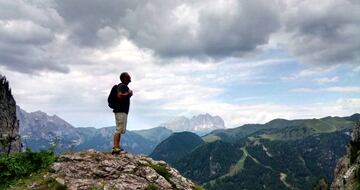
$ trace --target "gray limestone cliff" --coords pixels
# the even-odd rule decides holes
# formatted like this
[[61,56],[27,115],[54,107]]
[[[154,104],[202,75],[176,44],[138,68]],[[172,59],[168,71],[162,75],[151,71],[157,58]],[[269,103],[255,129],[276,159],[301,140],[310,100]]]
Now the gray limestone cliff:
[[0,75],[0,132],[0,153],[6,153],[19,152],[21,149],[21,145],[19,133],[19,122],[16,116],[16,103],[12,95],[10,90],[9,83],[4,76]]
[[225,124],[223,119],[219,116],[211,116],[210,114],[206,113],[207,114],[202,114],[188,118],[183,116],[175,118],[165,123],[161,124],[162,127],[165,127],[175,132],[179,132],[188,131],[198,134],[200,136],[207,134],[214,130],[219,129],[223,129],[225,128]]
[[88,150],[88,151],[64,154],[59,156],[58,160],[51,167],[51,171],[47,175],[70,190],[85,189],[119,189],[123,190],[132,189],[162,189],[167,190],[176,189],[189,190],[198,189],[198,187],[190,180],[184,177],[176,170],[163,161],[156,161],[148,157],[140,155],[134,155],[124,152],[119,155],[112,155],[109,153],[104,153],[93,150]]
[[349,145],[348,148],[347,154],[339,160],[335,169],[334,181],[332,182],[331,186],[331,190],[352,190],[359,189],[360,187],[360,121],[359,121],[356,126],[353,130],[351,137],[352,137]]

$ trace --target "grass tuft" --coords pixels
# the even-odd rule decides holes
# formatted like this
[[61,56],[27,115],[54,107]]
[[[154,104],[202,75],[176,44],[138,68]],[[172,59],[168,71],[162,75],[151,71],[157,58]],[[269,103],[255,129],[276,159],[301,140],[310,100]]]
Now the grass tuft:
[[205,190],[202,186],[198,185],[195,185],[193,188],[193,190]]
[[146,190],[160,190],[160,189],[157,185],[153,184],[149,184],[145,189]]
[[149,166],[155,170],[159,175],[163,176],[166,180],[170,182],[170,179],[172,176],[167,169],[165,165],[155,164],[153,164],[149,163]]

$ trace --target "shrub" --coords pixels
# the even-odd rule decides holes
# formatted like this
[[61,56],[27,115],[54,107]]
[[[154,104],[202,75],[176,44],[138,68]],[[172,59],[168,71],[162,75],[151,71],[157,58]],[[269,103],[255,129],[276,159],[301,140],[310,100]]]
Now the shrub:
[[67,189],[66,186],[63,185],[58,183],[54,178],[47,178],[44,182],[45,188],[43,189],[58,190],[65,190]]
[[9,189],[14,190],[34,189],[39,190],[66,190],[67,188],[66,186],[59,183],[53,178],[51,177],[45,177],[45,175],[46,171],[39,171],[41,172],[31,174],[30,176],[20,179],[15,182],[11,184]]
[[17,180],[28,176],[32,173],[48,168],[56,159],[56,157],[53,150],[43,150],[39,152],[33,152],[29,149],[24,152],[11,154],[10,155],[2,154],[0,156],[0,189],[7,187],[11,183]]
[[165,165],[156,164],[158,165],[153,164],[149,164],[149,166],[155,170],[159,175],[163,176],[166,180],[170,182],[170,179],[171,175],[168,170],[167,170]]
[[199,185],[195,185],[193,188],[193,190],[204,190],[204,188],[203,187]]
[[329,189],[329,185],[327,180],[326,177],[321,177],[313,184],[311,189],[314,190],[325,190]]
[[144,189],[147,190],[159,190],[159,187],[154,184],[150,184]]
[[351,164],[354,163],[358,156],[358,153],[360,149],[360,142],[351,141],[350,144],[350,162]]

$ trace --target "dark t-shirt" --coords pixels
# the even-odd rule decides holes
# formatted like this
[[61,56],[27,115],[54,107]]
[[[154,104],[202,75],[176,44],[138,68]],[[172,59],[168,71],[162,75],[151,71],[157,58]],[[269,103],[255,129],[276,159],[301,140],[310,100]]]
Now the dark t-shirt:
[[[118,98],[117,106],[116,107],[113,111],[114,113],[123,112],[127,114],[128,114],[129,110],[130,102],[130,97],[128,96],[126,97]],[[117,87],[117,91],[123,93],[129,92],[129,90],[128,86],[122,83],[119,83]]]

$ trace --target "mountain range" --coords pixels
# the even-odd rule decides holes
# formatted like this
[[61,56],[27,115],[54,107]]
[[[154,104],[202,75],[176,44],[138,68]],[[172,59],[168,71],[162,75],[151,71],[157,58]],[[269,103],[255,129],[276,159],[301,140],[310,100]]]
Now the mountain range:
[[[80,128],[75,127],[56,115],[51,116],[41,111],[38,111],[29,113],[17,106],[16,110],[16,114],[20,124],[20,135],[25,148],[30,148],[36,151],[42,149],[46,149],[52,146],[56,146],[56,151],[60,152],[69,151],[77,151],[89,149],[91,148],[100,151],[109,151],[112,145],[114,126],[99,128],[88,127]],[[149,155],[157,145],[173,133],[169,126],[183,126],[180,120],[178,124],[173,119],[170,125],[161,125],[155,128],[139,130],[128,130],[120,141],[124,149],[132,153]],[[213,128],[224,128],[224,121],[218,116],[213,117],[208,114],[202,114],[187,120],[191,127],[189,125],[186,129],[194,131],[195,129],[205,135],[205,131]],[[198,129],[206,129],[206,130],[197,130]]]
[[[23,110],[19,107],[17,107],[17,115],[20,125],[20,135],[25,148],[30,148],[35,151],[42,149],[46,149],[55,145],[57,152],[72,151],[77,151],[89,149],[95,149],[99,151],[111,151],[114,130],[115,126],[99,128],[88,127],[82,128],[76,128],[56,115],[50,116],[43,112],[39,111],[29,113]],[[172,131],[163,127],[157,127],[152,129],[133,131],[128,130],[121,140],[124,149],[132,153],[149,155],[152,152],[156,145],[168,137],[173,133]]]
[[[215,130],[209,134],[202,137],[204,143],[199,143],[195,148],[194,146],[182,147],[181,153],[188,152],[177,158],[165,157],[164,160],[176,168],[185,176],[201,184],[207,189],[284,189],[310,189],[319,178],[323,177],[330,182],[334,179],[334,171],[337,160],[345,154],[347,145],[350,140],[350,134],[352,129],[360,119],[360,114],[355,114],[348,117],[327,117],[319,119],[288,120],[282,119],[276,119],[264,124],[258,124],[244,125],[236,128]],[[168,152],[177,153],[171,148],[179,146],[173,143],[172,146],[160,146],[162,143],[155,148],[157,155],[164,155]],[[182,139],[192,138],[196,140],[195,134],[180,134]],[[164,141],[172,142],[177,142],[170,138],[178,137],[173,135]],[[184,142],[177,141],[178,144],[184,145]],[[154,154],[155,150],[150,156],[157,158]]]

